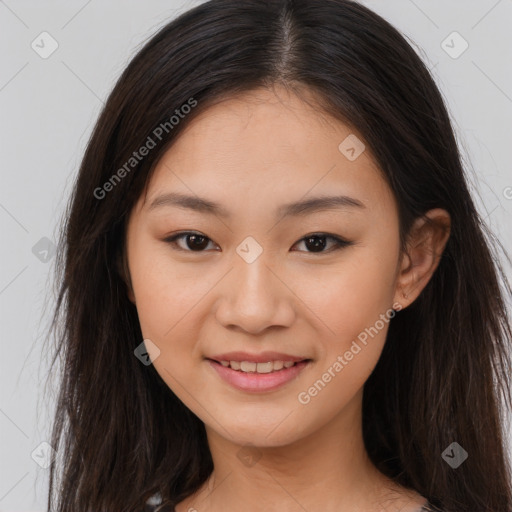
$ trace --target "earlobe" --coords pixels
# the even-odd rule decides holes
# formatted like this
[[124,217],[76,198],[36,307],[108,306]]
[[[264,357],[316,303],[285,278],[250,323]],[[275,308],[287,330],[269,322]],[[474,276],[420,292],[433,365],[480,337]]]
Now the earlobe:
[[428,283],[438,266],[450,234],[450,216],[444,209],[434,209],[429,211],[422,217],[416,219],[409,233],[406,252],[403,256],[396,284],[395,301],[400,303],[404,308],[413,303]]

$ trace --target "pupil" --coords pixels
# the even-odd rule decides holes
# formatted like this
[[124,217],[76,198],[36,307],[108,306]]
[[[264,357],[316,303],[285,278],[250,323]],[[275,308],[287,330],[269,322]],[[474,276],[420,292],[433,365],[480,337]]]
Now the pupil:
[[[192,241],[191,244],[188,244],[190,249],[195,250],[200,250],[207,246],[207,238],[201,235],[197,235],[193,234],[192,235],[188,235],[188,239]],[[199,243],[195,242],[199,241]]]
[[[312,237],[308,237],[306,241],[306,245],[309,249],[313,248],[314,249],[312,252],[321,252],[321,250],[325,248],[326,243],[325,242],[325,238],[327,237],[314,236],[310,236]],[[319,249],[318,251],[314,250]],[[308,244],[312,244],[311,246]]]

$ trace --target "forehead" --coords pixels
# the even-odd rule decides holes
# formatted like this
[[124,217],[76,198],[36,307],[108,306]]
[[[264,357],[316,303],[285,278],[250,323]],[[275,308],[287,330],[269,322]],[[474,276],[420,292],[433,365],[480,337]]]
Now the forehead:
[[365,146],[360,135],[347,125],[325,113],[315,106],[314,95],[309,104],[285,89],[276,90],[258,89],[226,99],[206,109],[195,117],[158,162],[145,195],[145,205],[162,192],[175,191],[211,198],[222,204],[242,207],[247,211],[251,205],[288,202],[282,198],[296,199],[310,195],[325,195],[333,191],[356,197],[363,202],[373,203],[394,201],[390,191],[379,170],[369,148]]

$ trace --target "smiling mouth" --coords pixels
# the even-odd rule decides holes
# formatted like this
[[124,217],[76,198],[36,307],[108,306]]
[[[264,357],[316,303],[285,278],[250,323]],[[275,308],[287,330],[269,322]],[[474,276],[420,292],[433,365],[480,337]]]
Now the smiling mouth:
[[[313,359],[307,359],[295,358],[295,361],[291,360],[250,361],[238,360],[238,361],[223,359],[219,356],[218,360],[207,358],[206,360],[220,378],[232,387],[242,392],[255,393],[271,392],[276,390],[299,377],[302,372],[312,364]],[[240,355],[240,360],[244,357]]]
[[311,361],[311,359],[307,359],[295,362],[289,361],[282,361],[278,360],[265,362],[237,361],[218,361],[210,359],[213,362],[241,373],[249,373],[266,374],[279,372],[288,369],[301,363],[305,363]]

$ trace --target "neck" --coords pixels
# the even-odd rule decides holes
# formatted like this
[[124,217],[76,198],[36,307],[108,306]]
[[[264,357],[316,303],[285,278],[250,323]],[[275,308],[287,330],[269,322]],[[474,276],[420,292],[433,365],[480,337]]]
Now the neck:
[[195,509],[199,511],[234,511],[259,512],[278,509],[282,512],[302,510],[327,512],[344,510],[369,512],[385,510],[383,501],[389,504],[396,496],[396,486],[376,469],[369,459],[364,444],[362,434],[362,389],[340,413],[320,429],[285,446],[240,446],[207,427],[207,436],[215,468],[208,480],[198,492],[180,504],[185,506],[176,511]]

